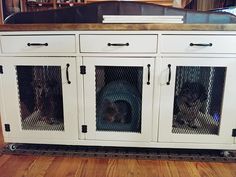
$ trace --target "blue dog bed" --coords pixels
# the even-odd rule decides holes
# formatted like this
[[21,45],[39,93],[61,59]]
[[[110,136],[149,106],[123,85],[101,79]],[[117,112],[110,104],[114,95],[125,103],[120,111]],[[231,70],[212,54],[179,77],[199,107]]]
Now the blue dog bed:
[[[140,95],[137,89],[132,85],[128,82],[123,80],[118,80],[120,81],[113,81],[106,85],[100,92],[98,96],[97,105],[97,116],[96,114],[97,120],[97,130],[106,131],[111,131],[140,132],[141,122],[141,100]],[[124,102],[129,105],[131,116],[129,119],[130,121],[125,123],[117,122],[110,122],[106,120],[103,119],[103,113],[104,109],[102,106],[105,100],[106,101],[107,101],[115,103],[120,102]]]

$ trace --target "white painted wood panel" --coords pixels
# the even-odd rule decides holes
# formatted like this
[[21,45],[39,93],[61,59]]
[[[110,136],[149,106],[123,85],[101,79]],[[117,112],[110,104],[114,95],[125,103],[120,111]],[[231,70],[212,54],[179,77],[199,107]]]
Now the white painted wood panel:
[[[236,53],[236,48],[235,50],[236,42],[236,36],[234,35],[163,35],[161,36],[160,47],[160,52],[163,53],[183,53],[181,54],[198,53],[196,54],[205,53],[210,54],[225,53],[229,54]],[[206,46],[200,46],[202,45],[200,44],[204,45]]]
[[[210,58],[166,58],[162,57],[163,60],[161,68],[162,72],[160,84],[161,88],[160,112],[159,123],[159,142],[176,142],[183,143],[187,142],[192,143],[208,143],[206,144],[221,143],[232,144],[234,140],[232,136],[232,129],[235,128],[235,113],[236,115],[235,104],[236,92],[233,91],[236,90],[235,78],[236,74],[235,66],[236,68],[236,60],[232,58],[216,58],[218,59]],[[218,134],[211,134],[203,133],[197,134],[189,132],[181,133],[172,133],[173,127],[174,103],[175,93],[176,69],[178,66],[213,67],[222,67],[226,68],[226,73],[224,89],[223,97],[223,101],[219,125],[219,130]],[[171,78],[170,85],[166,84],[169,74],[168,65],[171,64]],[[217,89],[216,87],[212,89]]]
[[[38,139],[42,142],[49,142],[50,140],[58,142],[69,141],[73,141],[78,140],[78,127],[77,98],[76,100],[77,95],[76,84],[77,86],[76,73],[76,69],[75,58],[70,57],[64,57],[63,60],[59,60],[55,57],[43,57],[45,58],[37,57],[31,57],[26,59],[22,57],[16,57],[18,58],[10,57],[0,58],[0,61],[4,71],[1,75],[2,89],[2,103],[5,109],[2,119],[3,124],[10,124],[11,129],[10,133],[5,131],[4,135],[9,138],[30,139]],[[18,87],[17,77],[16,66],[57,66],[61,68],[62,92],[63,103],[64,129],[63,131],[53,130],[40,130],[22,129],[22,121],[20,105],[20,99]],[[70,64],[68,71],[68,75],[71,82],[70,84],[67,83],[66,64]],[[27,143],[31,143],[30,141]]]
[[157,35],[80,35],[80,51],[83,53],[87,52],[92,53],[144,53],[156,53],[157,51]]
[[[36,55],[40,55],[40,53],[75,53],[76,49],[75,44],[75,35],[16,35],[14,36],[1,36],[2,53],[10,54],[17,53],[15,54],[22,53],[33,53]],[[39,44],[41,45],[36,45]]]
[[[86,73],[84,76],[84,94],[85,102],[84,100],[85,114],[85,122],[88,127],[88,131],[86,134],[86,138],[89,140],[105,140],[128,141],[135,142],[139,141],[146,142],[151,141],[152,135],[152,104],[153,86],[154,64],[154,58],[116,58],[94,57],[83,57],[84,63],[86,67]],[[143,67],[142,84],[143,82],[142,89],[142,95],[141,100],[142,98],[141,113],[141,132],[117,131],[105,131],[97,130],[96,123],[96,100],[95,67],[98,66],[107,66],[130,67]],[[150,64],[150,85],[147,84],[148,78],[148,64]]]

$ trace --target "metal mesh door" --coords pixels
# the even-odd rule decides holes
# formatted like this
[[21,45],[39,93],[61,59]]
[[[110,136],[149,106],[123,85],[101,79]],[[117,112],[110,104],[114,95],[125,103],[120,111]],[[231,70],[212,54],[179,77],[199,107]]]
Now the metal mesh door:
[[16,66],[17,79],[19,98],[19,103],[21,120],[22,130],[42,130],[59,131],[63,131],[64,129],[63,104],[62,93],[61,66]]
[[226,69],[225,67],[196,67],[178,66],[176,69],[175,92],[174,102],[173,119],[173,124],[172,133],[183,134],[214,134],[218,135],[220,126],[221,117],[221,113],[225,83]]
[[141,121],[142,87],[143,67],[125,67],[103,66],[95,66],[96,80],[96,129],[99,131],[114,131],[133,132],[137,132],[141,133]]

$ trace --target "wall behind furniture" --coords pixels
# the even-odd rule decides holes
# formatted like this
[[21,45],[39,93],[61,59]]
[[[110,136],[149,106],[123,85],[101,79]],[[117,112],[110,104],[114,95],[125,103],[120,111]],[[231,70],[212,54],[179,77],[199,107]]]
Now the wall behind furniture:
[[[173,4],[173,0],[135,0],[141,2],[145,2],[154,3],[167,6],[172,6]],[[88,3],[93,2],[103,1],[105,0],[84,0]],[[182,0],[177,0],[180,1]]]
[[[205,11],[214,9],[219,8],[227,7],[232,6],[236,6],[236,1],[234,0],[189,0],[187,1],[189,2],[184,5],[188,5],[184,8],[192,9],[200,11]],[[181,2],[186,1],[188,0],[181,0],[183,1]]]
[[[88,3],[102,1],[104,0],[0,0],[0,6],[1,4],[0,10],[1,8],[0,19],[0,24],[3,24],[4,19],[5,19],[10,15],[13,13],[20,12],[25,12],[40,11],[44,10],[61,8],[66,7],[79,5],[84,3]],[[167,6],[172,6],[173,4],[173,0],[136,0],[142,2],[147,2],[154,3]],[[180,2],[183,0],[174,0]]]
[[[89,3],[94,2],[103,1],[105,0],[21,0],[21,10],[25,12],[26,11],[38,11],[48,9],[53,9],[79,5],[85,3]],[[168,6],[172,6],[173,2],[173,0],[135,0],[137,1],[154,3]],[[181,0],[176,0],[179,1],[183,1]],[[16,1],[18,0],[14,0]]]

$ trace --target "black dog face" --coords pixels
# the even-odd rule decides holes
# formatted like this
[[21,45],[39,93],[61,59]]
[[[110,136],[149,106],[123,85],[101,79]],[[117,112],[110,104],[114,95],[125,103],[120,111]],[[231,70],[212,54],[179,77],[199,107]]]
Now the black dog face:
[[116,122],[117,123],[128,123],[131,116],[131,114],[130,110],[131,110],[130,106],[126,101],[120,100],[113,102],[107,99],[106,98],[103,102],[101,107],[102,111],[102,119],[110,123]]
[[185,82],[183,85],[179,94],[179,96],[181,96],[183,101],[186,105],[190,107],[198,100],[201,102],[205,101],[207,98],[206,90],[202,84],[195,82]]

